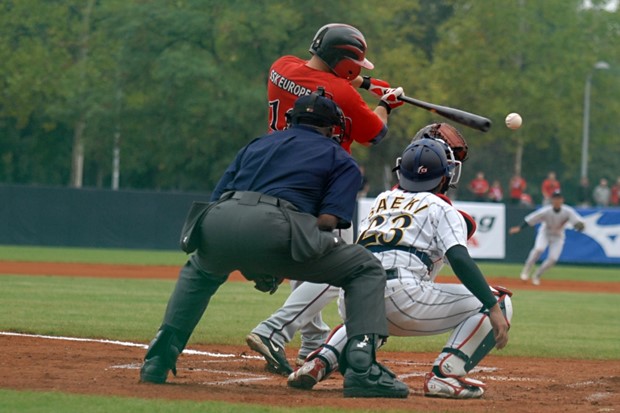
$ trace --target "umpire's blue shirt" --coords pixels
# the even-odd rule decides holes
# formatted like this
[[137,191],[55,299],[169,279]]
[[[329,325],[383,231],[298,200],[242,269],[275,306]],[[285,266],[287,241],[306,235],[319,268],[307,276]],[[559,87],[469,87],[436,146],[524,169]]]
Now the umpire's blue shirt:
[[228,191],[255,191],[283,199],[292,203],[301,211],[317,216],[321,214],[331,214],[350,224],[356,203],[357,192],[361,184],[362,178],[359,168],[353,158],[334,140],[326,137],[310,127],[297,125],[283,131],[277,131],[256,139],[240,150],[235,159],[229,166],[217,185],[211,197],[212,202],[219,199],[222,194]]

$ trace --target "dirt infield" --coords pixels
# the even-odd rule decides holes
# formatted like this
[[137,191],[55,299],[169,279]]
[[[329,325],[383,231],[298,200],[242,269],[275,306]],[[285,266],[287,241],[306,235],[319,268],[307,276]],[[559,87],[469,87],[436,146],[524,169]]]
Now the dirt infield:
[[[343,399],[341,390],[342,379],[337,373],[310,392],[287,388],[285,378],[267,373],[262,360],[245,347],[221,346],[202,346],[190,347],[201,354],[183,354],[178,361],[179,374],[164,385],[138,384],[138,372],[146,343],[135,344],[92,340],[82,341],[26,335],[0,334],[0,346],[7,357],[0,357],[0,388],[58,391],[72,393],[186,400],[213,400],[274,405],[285,407],[324,406],[357,409],[411,409],[450,412],[620,412],[620,360],[606,361],[519,358],[488,356],[471,376],[487,383],[488,389],[482,399],[462,401],[424,398],[421,394],[424,373],[429,370],[436,354],[380,352],[379,359],[395,371],[412,388],[412,394],[405,400]],[[157,278],[176,279],[179,267],[156,267],[0,262],[0,274],[14,274]],[[528,289],[532,288],[577,291],[620,293],[620,283],[567,282],[545,281],[539,288],[523,284],[518,280],[491,277],[489,282],[505,285],[510,288]],[[295,348],[287,351],[290,360],[295,357]],[[237,273],[232,279],[241,279]]]

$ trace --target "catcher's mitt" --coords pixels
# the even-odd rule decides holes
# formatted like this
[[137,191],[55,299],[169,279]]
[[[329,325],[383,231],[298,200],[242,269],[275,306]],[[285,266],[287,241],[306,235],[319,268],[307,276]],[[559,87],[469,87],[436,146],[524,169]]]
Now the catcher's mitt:
[[457,129],[451,125],[446,123],[434,123],[419,130],[413,138],[411,142],[424,138],[430,138],[441,139],[449,145],[453,152],[456,160],[463,162],[467,159],[468,153],[468,146],[466,141],[462,134]]

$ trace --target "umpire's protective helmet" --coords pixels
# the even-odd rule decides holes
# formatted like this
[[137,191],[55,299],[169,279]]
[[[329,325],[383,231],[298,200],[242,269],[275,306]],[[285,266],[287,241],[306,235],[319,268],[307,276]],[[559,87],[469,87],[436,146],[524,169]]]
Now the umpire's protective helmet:
[[324,26],[319,29],[314,38],[309,49],[310,53],[317,56],[326,63],[337,76],[350,80],[356,78],[360,73],[362,67],[369,69],[373,69],[374,65],[365,57],[367,46],[364,36],[359,30],[352,26],[346,24],[332,23]]
[[331,99],[325,95],[325,91],[323,87],[318,87],[317,91],[314,92],[309,95],[305,95],[297,99],[293,108],[286,113],[288,123],[292,125],[302,124],[320,127],[336,127],[334,139],[335,138],[340,142],[346,131],[346,123],[344,115],[339,106]]
[[408,191],[415,192],[431,191],[439,186],[445,176],[446,178],[446,184],[438,191],[442,193],[446,191],[453,175],[454,164],[447,159],[445,146],[440,141],[430,138],[424,138],[411,143],[404,151],[401,157],[397,159],[396,168],[393,169],[397,172],[400,187]]

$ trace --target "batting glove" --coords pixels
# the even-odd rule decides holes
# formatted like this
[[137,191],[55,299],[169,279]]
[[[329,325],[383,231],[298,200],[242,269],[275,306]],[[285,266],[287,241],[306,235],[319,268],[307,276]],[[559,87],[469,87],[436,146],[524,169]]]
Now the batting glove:
[[380,79],[372,78],[369,76],[363,76],[363,80],[360,87],[367,90],[381,98],[386,92],[390,87],[389,83]]
[[398,100],[398,97],[404,96],[404,92],[402,86],[397,88],[389,88],[386,92],[381,98],[379,105],[383,106],[387,110],[388,114],[392,111],[391,110],[404,104],[403,101]]

